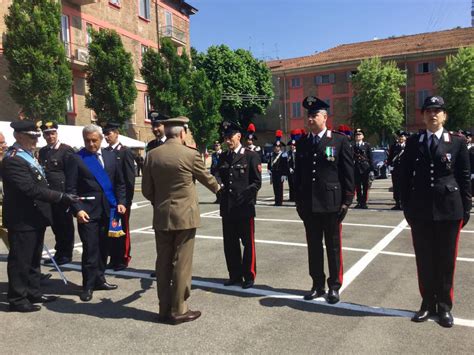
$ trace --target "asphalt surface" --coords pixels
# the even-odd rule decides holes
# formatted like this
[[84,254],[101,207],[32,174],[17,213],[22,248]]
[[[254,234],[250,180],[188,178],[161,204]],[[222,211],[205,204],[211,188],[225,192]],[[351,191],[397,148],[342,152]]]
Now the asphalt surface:
[[[70,284],[64,285],[56,271],[44,266],[42,272],[53,272],[53,278],[43,283],[44,293],[60,295],[60,300],[44,305],[41,311],[30,314],[9,313],[7,301],[6,248],[0,244],[0,317],[2,326],[0,346],[0,354],[19,353],[191,353],[387,353],[471,353],[474,346],[474,300],[472,293],[474,282],[474,216],[461,234],[455,280],[455,327],[444,329],[434,321],[415,325],[409,318],[420,307],[416,270],[410,231],[400,211],[391,211],[390,180],[376,180],[369,193],[369,210],[350,210],[343,224],[344,283],[339,304],[330,306],[322,298],[307,303],[301,296],[312,286],[308,271],[304,229],[292,203],[286,202],[284,207],[274,207],[272,190],[267,178],[259,194],[256,223],[257,277],[255,287],[247,290],[237,287],[222,287],[227,274],[223,252],[221,223],[213,195],[198,185],[202,220],[195,246],[192,295],[189,301],[190,308],[201,310],[204,315],[196,321],[176,326],[156,323],[158,308],[155,281],[148,276],[154,268],[156,252],[152,224],[152,210],[139,191],[141,180],[137,180],[136,204],[132,212],[132,262],[127,270],[108,276],[108,281],[120,285],[116,291],[95,291],[92,302],[84,303],[79,300],[81,280],[80,265],[81,244],[77,235],[73,263],[61,267]],[[45,242],[50,248],[54,248],[54,238],[48,228]]]

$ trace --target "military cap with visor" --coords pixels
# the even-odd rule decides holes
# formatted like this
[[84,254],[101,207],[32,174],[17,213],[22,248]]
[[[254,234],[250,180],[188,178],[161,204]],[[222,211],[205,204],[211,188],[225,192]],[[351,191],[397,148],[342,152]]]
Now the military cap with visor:
[[15,132],[26,134],[34,137],[38,137],[42,135],[39,129],[38,124],[32,121],[28,120],[23,120],[19,121],[11,122],[10,126],[14,129],[14,133]]
[[54,122],[50,121],[43,123],[40,127],[41,131],[44,133],[48,132],[57,131],[58,127],[58,124]]
[[307,111],[308,115],[312,115],[317,113],[321,110],[326,110],[330,107],[327,103],[320,99],[314,96],[307,96],[302,102],[303,107],[308,110]]
[[119,123],[111,122],[107,122],[103,127],[103,134],[108,134],[109,132],[117,130],[118,131],[120,127],[120,125]]
[[170,117],[157,111],[150,111],[148,115],[148,117],[151,122],[152,126],[157,126],[164,123],[163,122],[163,121],[168,120]]
[[424,101],[422,108],[422,112],[423,112],[428,109],[433,108],[439,108],[446,111],[444,99],[440,96],[428,96]]
[[238,124],[232,121],[223,121],[221,125],[221,132],[224,137],[228,137],[232,136],[237,133],[241,133],[242,129]]

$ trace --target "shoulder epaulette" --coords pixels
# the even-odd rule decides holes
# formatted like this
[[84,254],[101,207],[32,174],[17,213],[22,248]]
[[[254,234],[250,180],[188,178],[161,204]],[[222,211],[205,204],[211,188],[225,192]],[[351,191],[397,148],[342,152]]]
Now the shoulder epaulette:
[[344,136],[347,136],[343,133],[338,131],[332,130],[331,131],[332,133]]

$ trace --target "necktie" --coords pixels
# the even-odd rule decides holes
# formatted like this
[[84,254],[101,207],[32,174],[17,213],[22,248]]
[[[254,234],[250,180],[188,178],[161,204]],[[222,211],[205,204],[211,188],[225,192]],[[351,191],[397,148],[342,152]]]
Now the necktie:
[[101,166],[104,167],[104,164],[100,153],[96,153],[96,157],[98,160]]
[[314,137],[313,135],[313,145],[318,145],[320,141],[320,139],[319,135],[315,135]]
[[430,151],[432,158],[435,154],[438,143],[438,139],[437,136],[433,134],[431,137]]

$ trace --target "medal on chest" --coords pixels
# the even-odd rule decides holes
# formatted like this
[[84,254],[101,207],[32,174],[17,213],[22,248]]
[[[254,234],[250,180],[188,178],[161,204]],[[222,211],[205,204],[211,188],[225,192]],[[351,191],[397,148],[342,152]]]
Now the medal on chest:
[[335,147],[331,146],[327,146],[325,149],[325,153],[326,157],[327,160],[333,162],[331,161],[335,161],[335,156],[336,152]]

